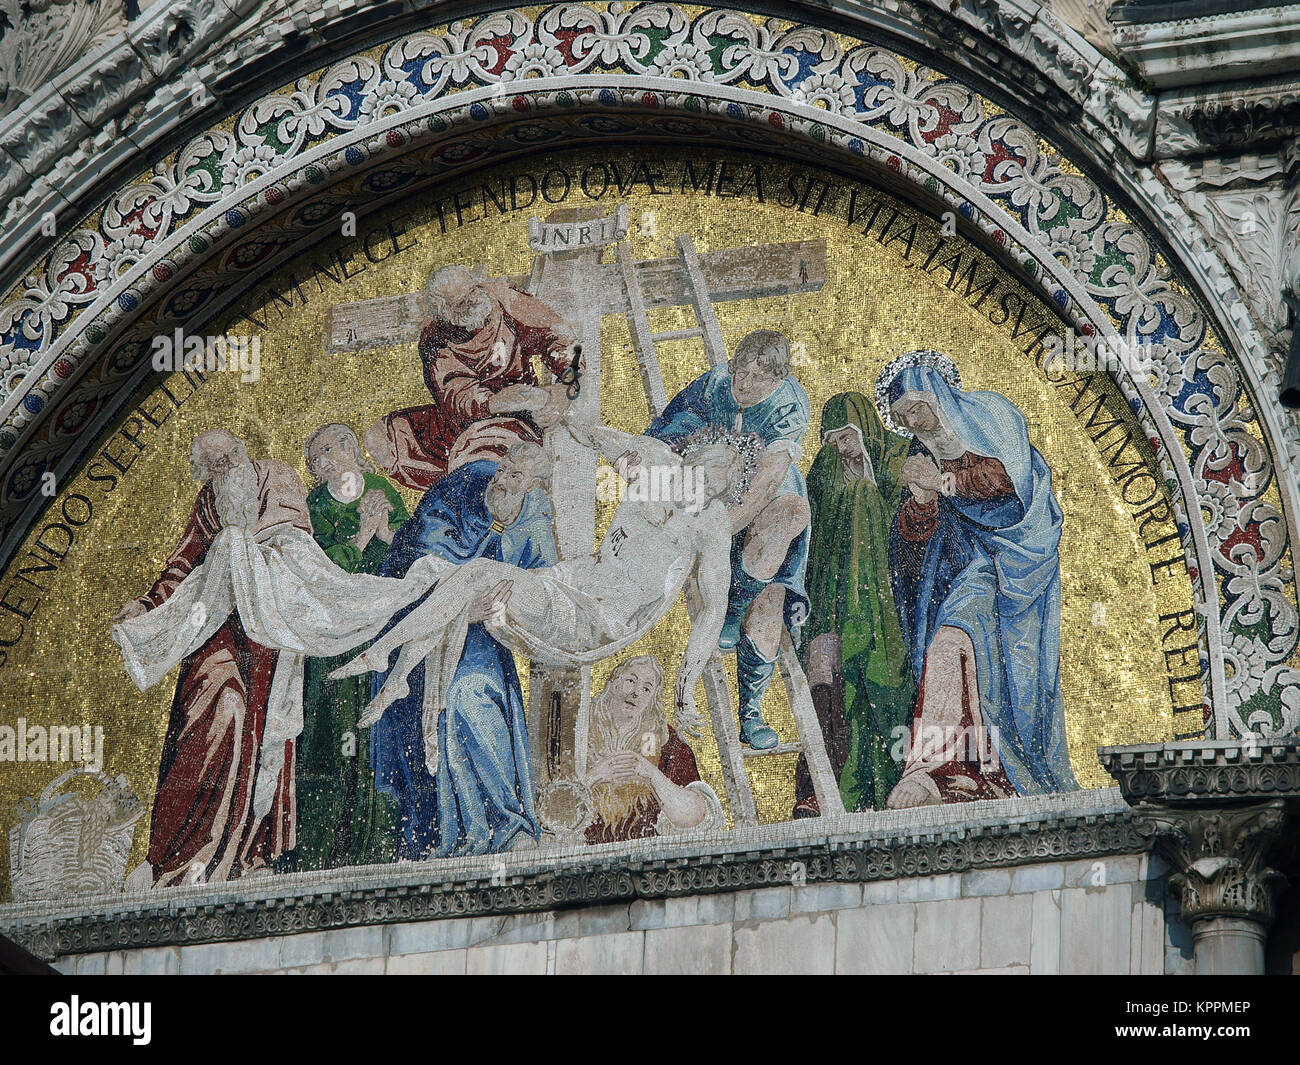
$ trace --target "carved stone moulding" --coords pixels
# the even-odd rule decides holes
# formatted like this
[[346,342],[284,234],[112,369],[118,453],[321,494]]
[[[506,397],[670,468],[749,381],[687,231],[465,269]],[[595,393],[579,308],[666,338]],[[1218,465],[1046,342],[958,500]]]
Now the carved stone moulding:
[[1194,133],[1202,148],[1223,152],[1249,150],[1260,151],[1289,142],[1300,133],[1300,87],[1292,78],[1282,85],[1258,89],[1248,93],[1237,93],[1162,102],[1162,122],[1165,115],[1186,123]]
[[1238,741],[1206,741],[1189,744],[1147,745],[1103,748],[1098,752],[1103,765],[1116,779],[1126,799],[1132,804],[1143,803],[1201,802],[1212,799],[1241,801],[1274,797],[1300,801],[1300,745],[1292,740],[1283,742],[1242,743]]
[[1121,51],[1136,63],[1143,77],[1158,89],[1293,72],[1300,63],[1300,9],[1286,4],[1245,10],[1237,3],[1235,9],[1206,14],[1203,4],[1169,5],[1160,21],[1128,21],[1125,16],[1129,9],[1141,5],[1126,5],[1113,12],[1119,23],[1114,36]]
[[[1146,843],[1112,792],[1090,796],[1045,796],[1042,811],[1076,809],[1076,814],[960,825],[951,810],[907,811],[917,830],[877,835],[861,828],[872,815],[830,819],[817,832],[799,824],[778,826],[785,840],[759,837],[738,838],[728,833],[645,848],[645,841],[547,858],[528,854],[341,870],[276,878],[286,883],[173,889],[150,897],[103,896],[101,913],[85,913],[97,900],[79,899],[76,906],[50,903],[0,906],[0,931],[41,957],[180,944],[243,940],[354,926],[507,914],[790,885],[797,876],[800,883],[849,883],[961,873],[971,870],[1141,853]],[[1035,808],[1036,799],[999,801],[1006,810]],[[927,830],[922,824],[942,816],[942,824]],[[894,824],[895,815],[887,814],[873,821]]]

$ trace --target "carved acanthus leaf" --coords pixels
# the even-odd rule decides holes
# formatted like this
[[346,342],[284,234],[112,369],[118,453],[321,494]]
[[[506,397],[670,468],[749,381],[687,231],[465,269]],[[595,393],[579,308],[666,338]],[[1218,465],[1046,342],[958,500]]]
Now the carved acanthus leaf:
[[1285,802],[1279,800],[1237,807],[1200,809],[1181,807],[1140,806],[1134,809],[1134,826],[1140,835],[1148,837],[1175,868],[1169,882],[1181,893],[1182,917],[1188,921],[1220,916],[1242,917],[1268,923],[1273,915],[1274,892],[1286,880],[1282,874],[1264,864],[1266,854],[1279,835],[1286,820]]
[[0,115],[9,112],[74,63],[98,41],[126,29],[122,0],[48,0],[44,3],[25,3],[21,0],[0,0],[0,9],[7,24],[0,35]]
[[1160,171],[1201,226],[1213,247],[1232,271],[1251,313],[1276,354],[1286,349],[1289,313],[1282,293],[1296,281],[1300,266],[1295,254],[1300,238],[1300,185],[1285,180],[1283,162],[1276,157],[1242,158],[1229,179],[1226,173],[1206,172],[1192,164],[1172,161],[1160,164]]

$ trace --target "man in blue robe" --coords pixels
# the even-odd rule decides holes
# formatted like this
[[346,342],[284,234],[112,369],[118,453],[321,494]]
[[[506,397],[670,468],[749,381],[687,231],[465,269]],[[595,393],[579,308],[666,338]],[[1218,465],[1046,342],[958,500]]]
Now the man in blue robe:
[[807,488],[798,461],[810,418],[810,404],[804,389],[793,376],[787,339],[777,331],[757,330],[741,340],[728,363],[708,371],[681,391],[644,433],[671,444],[709,425],[757,436],[766,447],[748,491],[733,512],[732,576],[726,621],[718,647],[737,651],[740,739],[754,749],[771,749],[779,739],[762,717],[761,702],[772,678],[784,628],[797,629],[809,615],[805,581],[810,519]]
[[[512,654],[489,635],[481,621],[470,624],[465,647],[438,720],[438,752],[436,776],[428,772],[423,731],[424,663],[409,675],[410,694],[393,703],[371,730],[371,757],[377,788],[398,800],[401,818],[397,858],[414,859],[493,853],[511,848],[523,837],[538,838],[523,698]],[[480,556],[527,569],[553,565],[557,562],[550,503],[542,487],[544,456],[537,444],[519,443],[497,462],[482,459],[455,469],[427,491],[411,519],[399,530],[378,572],[385,576],[403,577],[416,559],[431,553],[458,565]],[[376,694],[388,674],[380,672],[372,682]],[[489,602],[475,608],[481,619],[489,616]],[[389,629],[418,604],[413,604],[390,621]]]
[[[885,422],[915,440],[901,472],[911,494],[900,507],[891,534],[891,581],[920,690],[914,717],[912,753],[888,804],[892,807],[1077,789],[1070,762],[1060,684],[1060,538],[1064,516],[1052,489],[1050,468],[1030,442],[1025,417],[1011,401],[996,392],[962,390],[953,364],[937,352],[911,352],[884,368],[876,396]],[[978,755],[949,739],[925,749],[923,733],[966,738],[971,730],[979,734]]]

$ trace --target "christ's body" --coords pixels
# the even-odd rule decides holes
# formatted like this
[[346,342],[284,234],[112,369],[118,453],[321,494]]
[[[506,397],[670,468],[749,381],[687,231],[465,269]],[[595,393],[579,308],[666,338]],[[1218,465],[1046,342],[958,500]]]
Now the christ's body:
[[[497,591],[502,595],[485,623],[493,635],[521,654],[558,666],[584,665],[608,656],[638,640],[670,610],[687,578],[696,575],[703,605],[694,620],[675,692],[680,715],[694,719],[693,690],[719,637],[726,611],[733,527],[729,504],[746,478],[745,459],[733,445],[722,440],[688,449],[684,458],[656,439],[633,436],[604,426],[567,423],[577,439],[613,460],[635,447],[643,460],[597,554],[528,572],[483,559],[468,562],[440,581],[430,595],[391,631],[336,675],[347,675],[385,668],[392,650],[402,648],[396,664],[362,720],[369,724],[405,692],[407,673],[435,649],[447,654],[447,643],[461,611]],[[664,471],[684,489],[675,499],[657,501],[640,498],[637,479]]]

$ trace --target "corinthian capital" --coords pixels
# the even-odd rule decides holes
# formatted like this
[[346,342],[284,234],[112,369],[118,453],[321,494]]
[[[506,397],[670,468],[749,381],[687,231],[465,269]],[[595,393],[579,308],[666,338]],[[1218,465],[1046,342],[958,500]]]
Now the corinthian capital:
[[1267,853],[1279,836],[1286,819],[1286,804],[1281,800],[1239,806],[1202,809],[1185,807],[1139,806],[1133,813],[1134,827],[1175,867],[1169,883],[1180,892],[1183,918],[1189,922],[1210,917],[1241,917],[1267,924],[1273,916],[1274,892],[1287,878],[1265,864]]

